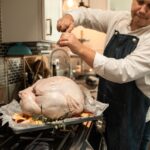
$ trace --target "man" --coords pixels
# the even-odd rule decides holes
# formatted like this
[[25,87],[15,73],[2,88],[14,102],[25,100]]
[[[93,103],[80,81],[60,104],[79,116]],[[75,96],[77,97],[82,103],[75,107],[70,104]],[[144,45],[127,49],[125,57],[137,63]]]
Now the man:
[[[57,30],[63,32],[58,42],[59,46],[68,46],[71,50],[73,52],[78,55],[91,66],[100,77],[98,96],[98,100],[109,104],[109,108],[103,113],[106,121],[106,127],[105,134],[108,150],[148,150],[148,141],[150,141],[150,40],[150,0],[133,0],[131,9],[131,13],[127,12],[117,12],[97,10],[87,9],[83,8],[69,13],[65,15],[58,21]],[[104,56],[83,45],[71,32],[73,28],[78,25],[82,25],[88,28],[107,33],[106,42],[106,46],[104,52]]]

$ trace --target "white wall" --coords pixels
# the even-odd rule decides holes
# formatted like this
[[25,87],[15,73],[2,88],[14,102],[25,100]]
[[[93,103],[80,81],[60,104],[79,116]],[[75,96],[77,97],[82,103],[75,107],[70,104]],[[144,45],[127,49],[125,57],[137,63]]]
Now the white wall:
[[[87,41],[83,43],[94,50],[98,51],[100,51],[98,52],[103,53],[104,46],[105,40],[106,35],[103,33],[88,29],[84,28],[80,26],[80,27],[75,28],[73,31],[73,32],[80,40],[81,36],[81,31],[83,34],[83,38],[89,41]],[[108,6],[108,4],[107,0],[91,0],[89,1],[90,3],[90,8],[100,9],[107,10]],[[83,0],[86,5],[88,5],[88,1],[89,0]],[[78,2],[81,0],[77,0]]]
[[114,10],[130,10],[131,5],[132,1],[133,0],[124,0],[126,1],[118,0],[108,0],[108,3],[109,9]]
[[93,8],[98,9],[102,9],[106,10],[107,8],[107,0],[90,0],[90,7]]
[[97,32],[97,31],[84,28],[80,26],[78,27],[76,27],[73,31],[73,32],[80,40],[81,36],[81,31],[82,33],[82,38],[89,41],[84,42],[84,44],[93,49],[94,50],[99,51],[101,53],[103,52],[105,40],[106,35],[105,34],[101,32]]

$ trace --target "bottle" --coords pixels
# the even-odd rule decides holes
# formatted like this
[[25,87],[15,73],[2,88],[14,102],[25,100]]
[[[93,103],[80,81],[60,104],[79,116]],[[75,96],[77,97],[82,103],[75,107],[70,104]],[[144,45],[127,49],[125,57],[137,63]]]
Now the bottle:
[[56,68],[56,64],[53,63],[52,66],[52,76],[57,76]]

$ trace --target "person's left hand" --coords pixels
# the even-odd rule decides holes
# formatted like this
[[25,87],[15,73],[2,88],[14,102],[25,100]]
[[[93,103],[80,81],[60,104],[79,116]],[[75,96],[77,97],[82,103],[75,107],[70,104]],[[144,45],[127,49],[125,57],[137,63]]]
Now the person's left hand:
[[61,47],[65,46],[69,47],[72,52],[78,55],[80,55],[80,54],[82,51],[84,47],[84,45],[77,39],[73,33],[64,32],[64,34],[63,32],[58,42],[59,46],[63,46]]

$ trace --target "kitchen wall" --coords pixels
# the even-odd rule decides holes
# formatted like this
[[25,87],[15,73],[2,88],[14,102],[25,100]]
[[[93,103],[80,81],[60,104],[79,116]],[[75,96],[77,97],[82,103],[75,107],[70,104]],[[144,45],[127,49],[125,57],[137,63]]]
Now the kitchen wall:
[[83,43],[89,47],[93,48],[92,49],[101,53],[103,53],[103,51],[105,44],[105,40],[106,36],[105,34],[101,32],[97,32],[97,31],[85,28],[84,28],[81,26],[77,27],[73,30],[73,32],[78,38],[82,40],[82,38],[84,42]]
[[123,5],[121,0],[108,0],[109,6],[108,4],[109,8],[109,9],[114,10],[130,10],[131,5],[132,1],[133,0],[127,0],[123,1]]

